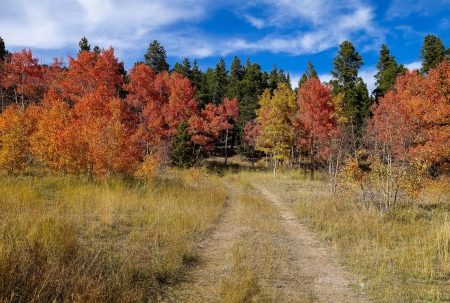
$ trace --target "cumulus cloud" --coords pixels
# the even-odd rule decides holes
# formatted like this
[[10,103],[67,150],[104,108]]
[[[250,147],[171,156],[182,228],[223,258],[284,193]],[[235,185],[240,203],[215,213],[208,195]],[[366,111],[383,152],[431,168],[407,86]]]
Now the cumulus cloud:
[[63,48],[84,36],[88,37],[89,41],[95,43],[99,42],[106,43],[105,48],[110,46],[109,42],[123,41],[122,46],[133,45],[149,32],[158,31],[179,21],[196,20],[205,14],[206,8],[203,1],[187,0],[182,2],[174,0],[158,0],[150,1],[132,0],[125,2],[117,0],[113,1],[101,0],[80,0],[76,1],[64,0],[59,1],[43,0],[37,4],[31,6],[29,1],[23,0],[6,0],[0,12],[0,29],[13,29],[9,31],[2,30],[2,36],[9,46],[16,47],[26,46],[40,48]]

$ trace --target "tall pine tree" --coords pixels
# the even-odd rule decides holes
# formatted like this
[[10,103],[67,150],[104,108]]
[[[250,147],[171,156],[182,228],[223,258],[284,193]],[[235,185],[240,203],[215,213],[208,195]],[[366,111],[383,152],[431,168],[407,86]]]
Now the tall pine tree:
[[433,35],[427,35],[424,39],[423,45],[421,49],[421,53],[420,57],[422,60],[422,66],[420,72],[424,74],[427,73],[430,69],[435,67],[444,60],[446,53],[448,53],[445,48],[441,39]]
[[243,79],[245,74],[245,70],[243,64],[242,66],[241,62],[237,56],[235,56],[231,65],[230,69],[229,78],[226,95],[229,99],[237,98],[239,100],[241,99],[240,84],[240,83]]
[[82,53],[84,51],[90,52],[91,48],[90,50],[90,44],[89,46],[88,41],[86,37],[85,37],[81,38],[81,39],[79,43],[79,53]]
[[308,63],[307,68],[305,73],[303,73],[298,83],[298,88],[300,88],[303,83],[312,78],[319,78],[314,66],[311,61],[308,61]]
[[358,77],[358,70],[363,64],[362,58],[355,49],[352,43],[348,41],[344,41],[340,46],[338,53],[333,62],[334,68],[331,72],[333,79],[329,82],[333,85],[332,93],[336,96],[340,93],[345,93],[344,108],[344,114],[354,135],[358,134],[362,131],[365,120],[370,115],[370,101],[366,84],[363,82],[362,78]]
[[4,60],[5,57],[8,52],[7,51],[5,47],[5,45],[4,41],[0,36],[0,61]]
[[155,74],[157,74],[163,71],[168,71],[169,69],[169,65],[166,60],[167,59],[166,52],[163,46],[161,46],[157,40],[154,40],[149,46],[147,52],[144,56],[145,60],[145,64],[150,66]]
[[228,71],[227,71],[225,62],[223,58],[220,58],[220,61],[216,65],[213,76],[213,84],[211,94],[211,100],[215,105],[222,103],[226,93],[228,82]]
[[376,66],[378,71],[374,77],[376,80],[376,87],[373,93],[376,101],[390,90],[395,83],[398,74],[406,72],[406,68],[402,64],[398,65],[394,57],[389,54],[389,50],[386,45],[383,44],[381,48],[379,60]]

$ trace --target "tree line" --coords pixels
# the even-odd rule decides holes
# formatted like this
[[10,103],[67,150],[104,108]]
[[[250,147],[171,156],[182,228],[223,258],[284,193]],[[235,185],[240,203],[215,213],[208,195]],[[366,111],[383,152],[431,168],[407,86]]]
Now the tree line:
[[[143,62],[138,62],[127,72],[115,56],[113,48],[100,49],[97,45],[92,51],[85,36],[79,43],[80,50],[76,57],[69,57],[68,66],[63,66],[62,60],[55,59],[51,65],[40,65],[29,50],[11,53],[6,50],[4,42],[0,37],[0,95],[1,101],[0,132],[0,166],[11,173],[24,170],[34,162],[44,164],[49,170],[103,176],[117,172],[132,172],[141,176],[150,175],[163,160],[170,160],[175,165],[188,167],[207,152],[216,149],[219,141],[225,143],[225,155],[237,145],[240,152],[253,160],[258,155],[266,155],[275,168],[282,162],[300,162],[309,167],[312,178],[316,164],[327,164],[331,173],[354,161],[358,162],[355,168],[361,169],[361,159],[370,156],[373,163],[375,158],[402,164],[410,169],[412,159],[422,155],[420,162],[427,172],[445,172],[448,159],[445,147],[439,148],[439,144],[445,141],[447,122],[446,105],[447,87],[446,72],[449,52],[438,37],[427,34],[421,51],[422,67],[419,71],[409,71],[395,60],[386,45],[382,45],[376,75],[376,89],[370,94],[358,71],[363,64],[362,58],[349,40],[342,43],[333,62],[332,79],[329,83],[321,83],[311,61],[298,83],[298,89],[292,90],[290,75],[275,66],[269,73],[261,70],[260,65],[247,60],[244,66],[236,55],[227,71],[223,58],[214,67],[201,72],[195,59],[192,66],[187,58],[170,69],[164,48],[155,40],[149,46]],[[411,81],[424,89],[416,89],[414,96],[405,96],[412,93]],[[407,131],[395,125],[401,121],[403,126],[413,124]],[[408,103],[418,99],[414,106]]]

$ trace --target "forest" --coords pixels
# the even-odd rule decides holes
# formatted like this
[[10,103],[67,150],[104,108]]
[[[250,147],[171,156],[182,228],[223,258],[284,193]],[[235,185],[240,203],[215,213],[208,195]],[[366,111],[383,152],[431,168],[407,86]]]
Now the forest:
[[370,166],[382,165],[391,179],[395,175],[438,177],[447,173],[449,160],[448,141],[448,63],[445,59],[449,52],[437,36],[426,35],[420,56],[423,61],[421,70],[408,71],[402,64],[398,64],[386,45],[382,46],[376,74],[376,89],[369,94],[366,85],[358,75],[358,69],[364,62],[350,41],[343,41],[333,62],[332,79],[329,83],[321,83],[311,61],[298,83],[298,88],[292,90],[290,75],[275,66],[270,73],[262,72],[259,65],[247,59],[245,66],[235,57],[228,72],[223,58],[215,67],[202,72],[194,61],[192,68],[187,58],[170,70],[165,50],[156,40],[150,44],[144,62],[137,62],[128,72],[114,55],[114,48],[100,50],[97,45],[92,52],[85,36],[80,40],[77,57],[69,57],[67,66],[63,66],[63,59],[55,59],[51,65],[40,65],[30,50],[10,54],[1,39],[0,97],[1,101],[0,132],[0,167],[11,174],[22,172],[32,164],[39,163],[52,172],[81,174],[105,177],[118,172],[149,177],[159,164],[165,163],[188,167],[220,150],[225,157],[236,152],[253,161],[264,158],[276,171],[279,164],[300,165],[314,177],[315,166],[330,167],[330,174],[336,176],[345,167],[359,183]]
[[[264,290],[258,277],[271,275],[273,248],[282,242],[269,242],[280,236],[264,223],[277,225],[273,205],[255,194],[256,188],[269,188],[340,254],[346,267],[362,276],[370,297],[378,302],[399,302],[403,299],[439,301],[449,300],[450,223],[448,219],[450,170],[450,51],[438,36],[426,35],[419,55],[422,61],[421,69],[411,71],[396,61],[386,45],[381,46],[374,91],[370,92],[358,72],[364,60],[350,41],[342,41],[333,62],[332,81],[321,82],[312,62],[308,64],[296,88],[292,88],[290,75],[276,66],[269,72],[247,59],[244,65],[236,55],[228,68],[222,57],[215,67],[202,72],[194,59],[192,66],[188,58],[170,68],[164,47],[155,40],[150,44],[142,62],[137,62],[127,72],[112,48],[91,47],[85,36],[79,41],[79,53],[67,60],[55,58],[52,64],[42,65],[29,49],[11,53],[0,37],[0,177],[3,181],[0,204],[0,302],[169,302],[168,288],[180,285],[180,279],[198,260],[198,242],[206,237],[230,199],[236,201],[241,225],[263,230],[267,246],[261,253],[268,266],[241,254],[236,247],[257,251],[255,243],[238,237],[233,247],[234,265],[220,285],[221,302],[287,302],[286,296],[271,300],[273,294]],[[246,221],[240,212],[253,213],[254,221]],[[302,297],[304,302],[314,302],[318,299]]]

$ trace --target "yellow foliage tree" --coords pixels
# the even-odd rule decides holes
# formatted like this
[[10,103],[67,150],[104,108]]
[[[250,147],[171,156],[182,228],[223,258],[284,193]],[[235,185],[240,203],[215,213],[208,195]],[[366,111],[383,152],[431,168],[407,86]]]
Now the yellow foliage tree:
[[14,104],[5,109],[0,116],[0,168],[5,169],[10,174],[23,170],[25,168],[29,155],[29,136],[33,129],[33,124],[30,113],[34,107],[30,107],[29,109],[25,110]]
[[256,111],[258,121],[261,125],[259,136],[256,141],[256,149],[271,155],[274,169],[274,175],[277,176],[278,163],[280,160],[289,159],[291,149],[294,144],[295,132],[295,118],[297,111],[296,95],[285,83],[280,83],[272,96],[267,88],[260,97],[259,100],[260,109]]

